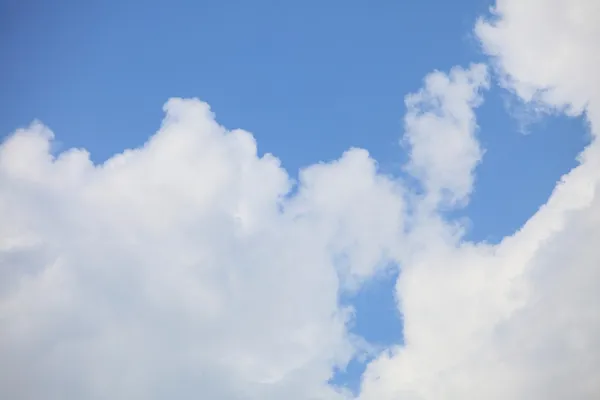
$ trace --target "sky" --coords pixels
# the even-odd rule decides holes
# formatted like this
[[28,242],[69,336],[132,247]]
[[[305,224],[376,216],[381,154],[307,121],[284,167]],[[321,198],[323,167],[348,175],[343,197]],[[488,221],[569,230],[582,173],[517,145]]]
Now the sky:
[[229,1],[150,1],[56,2],[0,0],[0,284],[0,397],[19,399],[179,398],[360,400],[501,399],[593,399],[600,395],[600,251],[600,150],[596,137],[600,131],[600,3],[594,0],[334,1],[323,2]]

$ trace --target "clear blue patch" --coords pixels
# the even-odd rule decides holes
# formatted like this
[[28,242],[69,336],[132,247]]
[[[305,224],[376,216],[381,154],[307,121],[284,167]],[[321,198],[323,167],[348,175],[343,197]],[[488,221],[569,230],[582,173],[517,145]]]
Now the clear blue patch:
[[471,221],[466,238],[475,241],[499,242],[502,238],[515,232],[547,201],[559,179],[577,165],[576,157],[590,141],[590,135],[582,118],[571,118],[556,115],[533,117],[527,121],[526,133],[523,133],[523,115],[510,116],[507,112],[506,100],[508,93],[496,88],[485,95],[485,103],[477,112],[478,123],[481,128],[478,134],[479,140],[486,151],[476,173],[475,188],[469,205],[464,209],[451,213],[450,217],[459,218],[466,217]]
[[[399,275],[397,268],[389,268],[385,273],[377,276],[366,282],[355,294],[342,296],[341,303],[353,307],[355,311],[354,320],[350,328],[351,333],[358,335],[377,348],[383,348],[403,343],[403,326],[401,316],[398,310],[395,294],[395,285]],[[336,371],[330,383],[336,386],[346,387],[354,393],[358,392],[360,385],[360,379],[368,363],[372,360],[373,356],[359,355],[348,364],[345,369]]]
[[361,378],[368,364],[374,357],[369,357],[365,359],[353,358],[344,370],[336,370],[333,377],[329,382],[331,385],[348,389],[352,394],[356,395],[360,392]]
[[395,293],[395,285],[399,275],[397,268],[390,269],[384,274],[378,275],[368,281],[354,294],[350,297],[342,298],[342,304],[352,306],[355,311],[354,322],[351,327],[351,332],[360,336],[370,343],[377,345],[387,346],[393,344],[401,343],[403,326],[397,304]]

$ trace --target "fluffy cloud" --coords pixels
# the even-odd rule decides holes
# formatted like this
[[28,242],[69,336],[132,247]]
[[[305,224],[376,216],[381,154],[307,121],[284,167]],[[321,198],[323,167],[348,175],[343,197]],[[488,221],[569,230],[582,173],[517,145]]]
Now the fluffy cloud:
[[441,201],[452,204],[466,201],[473,185],[475,167],[484,154],[475,136],[476,126],[474,110],[482,101],[479,91],[489,87],[486,65],[476,64],[466,71],[460,68],[455,68],[447,75],[438,71],[427,75],[423,89],[416,93],[406,96],[407,113],[405,117],[405,134],[402,141],[409,146],[411,157],[407,169],[409,173],[421,181],[427,194],[429,203],[437,204]]
[[[0,238],[3,285],[0,294],[0,341],[2,394],[11,398],[154,398],[203,396],[222,399],[261,398],[335,399],[349,396],[326,385],[335,365],[344,365],[361,346],[360,340],[349,335],[345,326],[352,312],[338,305],[338,292],[355,287],[409,249],[404,244],[405,194],[400,183],[380,174],[365,150],[351,149],[335,162],[312,165],[301,172],[297,192],[290,194],[292,183],[273,155],[257,156],[253,137],[245,131],[227,131],[217,124],[207,105],[196,100],[168,101],[163,126],[143,147],[118,154],[101,165],[93,165],[84,150],[72,149],[53,157],[51,153],[53,134],[39,122],[10,136],[0,147],[0,215],[3,222]],[[455,69],[448,77],[438,72],[427,78],[425,88],[407,100],[413,103],[407,123],[425,186],[465,196],[468,189],[444,173],[443,164],[461,162],[460,170],[470,174],[480,155],[473,136],[476,125],[471,107],[478,103],[478,90],[486,85],[485,67],[476,64],[469,70]],[[453,150],[440,162],[428,148],[434,129],[446,131]]]
[[585,110],[594,114],[598,118],[597,104],[600,100],[600,77],[597,71],[597,66],[600,62],[597,40],[600,36],[600,4],[595,0],[497,0],[493,9],[494,18],[490,20],[482,19],[477,23],[475,30],[482,42],[486,52],[495,58],[500,73],[504,76],[506,85],[527,101],[538,101],[544,105],[553,107],[564,108],[571,114],[578,114]]
[[166,117],[160,130],[144,146],[115,156],[101,165],[92,165],[86,152],[75,148],[55,156],[50,155],[52,132],[38,123],[15,133],[0,146],[0,271],[3,280],[0,289],[0,397],[13,399],[59,398],[215,398],[228,399],[309,398],[332,399],[344,397],[326,384],[335,365],[345,363],[357,349],[357,341],[347,334],[345,324],[351,314],[337,305],[340,283],[359,282],[385,263],[401,233],[404,201],[398,185],[377,173],[376,163],[362,150],[350,150],[333,163],[312,166],[301,173],[297,195],[288,196],[292,183],[273,155],[257,156],[254,138],[245,131],[227,131],[216,123],[207,105],[196,100],[170,100],[166,106]]
[[595,248],[600,238],[600,204],[597,193],[600,182],[596,149],[596,161],[587,163],[565,176],[548,203],[518,232],[494,246],[460,241],[451,225],[446,226],[445,240],[441,240],[443,228],[422,228],[427,239],[405,262],[397,287],[405,328],[405,344],[382,356],[371,364],[365,376],[361,398],[368,399],[477,399],[560,399],[564,398],[593,399],[600,391],[597,375],[600,370],[599,338],[600,334],[600,316],[597,308],[600,303],[600,255]]
[[[305,399],[338,400],[353,397],[327,384],[334,366],[345,364],[363,345],[346,330],[352,311],[339,306],[339,292],[355,288],[393,260],[402,266],[396,292],[404,323],[404,344],[385,351],[368,366],[358,398],[365,400],[502,399],[594,399],[600,394],[600,252],[600,146],[595,139],[580,156],[580,165],[562,178],[549,200],[520,230],[495,245],[464,241],[460,224],[444,219],[438,209],[463,205],[473,189],[475,169],[484,152],[476,138],[475,108],[482,102],[481,91],[489,86],[487,68],[481,64],[427,76],[422,90],[407,96],[404,141],[412,157],[406,167],[422,188],[416,194],[398,180],[378,174],[376,162],[363,150],[353,148],[334,161],[310,166],[301,172],[297,188],[272,154],[258,157],[252,134],[219,126],[207,105],[197,100],[170,99],[162,127],[144,146],[118,154],[99,166],[92,164],[86,151],[75,148],[54,156],[51,132],[38,122],[13,134],[0,147],[0,397],[15,399],[129,399],[134,398]],[[475,29],[505,86],[526,101],[575,115],[585,113],[594,138],[600,133],[600,78],[598,72],[599,4],[592,0],[498,0],[493,21],[480,20]]]
[[[580,165],[562,178],[548,202],[517,232],[497,245],[467,242],[460,239],[460,229],[436,215],[421,215],[416,225],[420,244],[404,260],[402,273],[397,283],[397,292],[405,326],[405,345],[391,350],[372,363],[364,377],[361,399],[595,399],[600,395],[600,311],[600,254],[596,248],[600,238],[600,147],[596,139],[600,132],[598,71],[599,5],[596,1],[574,1],[498,0],[492,22],[480,21],[475,28],[485,49],[492,56],[505,85],[528,103],[532,101],[549,110],[563,110],[574,116],[585,112],[594,140],[580,156]],[[462,179],[469,180],[468,169],[464,169]]]

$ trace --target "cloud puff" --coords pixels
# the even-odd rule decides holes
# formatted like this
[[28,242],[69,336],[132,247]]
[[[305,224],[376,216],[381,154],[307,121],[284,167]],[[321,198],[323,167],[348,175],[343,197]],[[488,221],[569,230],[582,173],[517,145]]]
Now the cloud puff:
[[[165,104],[166,117],[160,130],[142,147],[118,154],[101,165],[93,165],[84,150],[72,149],[54,156],[50,153],[53,134],[39,122],[10,136],[0,147],[0,216],[4,223],[0,232],[1,266],[5,283],[0,293],[2,394],[11,398],[153,398],[202,396],[222,399],[261,398],[338,398],[349,396],[327,385],[334,366],[345,364],[360,345],[345,329],[352,311],[339,307],[339,291],[353,288],[408,250],[404,245],[405,191],[400,183],[378,173],[377,166],[364,150],[350,149],[337,161],[310,166],[301,172],[297,192],[290,194],[292,183],[273,155],[257,156],[254,139],[247,131],[228,131],[217,124],[207,105],[199,101],[174,99]],[[425,89],[407,100],[414,103],[407,121],[411,141],[425,186],[467,194],[462,182],[455,185],[443,170],[461,161],[461,171],[470,174],[479,157],[477,150],[467,161],[461,159],[478,145],[473,142],[474,116],[470,107],[475,105],[479,87],[485,86],[485,68],[477,64],[470,70],[455,69],[449,77],[437,72],[428,78]],[[434,159],[432,132],[442,129],[454,145],[443,161]],[[441,111],[442,116],[418,115],[418,107]]]
[[[440,220],[438,215],[421,215],[417,223],[420,245],[403,260],[402,273],[397,283],[397,292],[405,326],[405,345],[382,355],[370,365],[364,377],[361,399],[594,399],[600,395],[600,311],[600,254],[596,248],[600,237],[600,146],[595,138],[580,156],[580,165],[561,178],[549,200],[520,230],[497,245],[465,242],[454,224]],[[550,110],[564,110],[573,116],[584,112],[594,138],[600,133],[598,72],[599,4],[594,1],[573,1],[499,0],[495,8],[496,18],[490,22],[480,21],[475,28],[486,50],[492,55],[505,85],[526,101],[534,101]]]
[[600,3],[594,0],[497,0],[493,10],[494,18],[490,20],[482,19],[476,24],[475,31],[482,42],[485,51],[494,57],[500,72],[504,75],[508,87],[513,89],[526,101],[537,100],[552,107],[565,108],[571,114],[578,114],[591,107],[596,118],[598,118],[597,104],[600,100],[600,79],[597,69],[600,59],[597,40],[600,35]]
[[[361,399],[434,399],[438,398],[455,399],[560,399],[564,398],[593,399],[600,391],[597,375],[600,370],[599,336],[600,272],[596,244],[600,238],[600,204],[597,193],[600,181],[596,149],[596,160],[582,165],[564,177],[549,201],[521,230],[497,245],[477,244],[457,240],[453,225],[423,229],[422,246],[405,261],[397,286],[405,332],[405,344],[382,356],[370,365],[365,376]],[[448,231],[443,241],[439,232]]]
[[0,287],[0,392],[3,398],[19,399],[42,398],[198,398],[245,399],[249,398],[332,399],[344,396],[326,385],[334,365],[346,363],[357,345],[345,330],[350,311],[338,307],[339,282],[359,282],[388,261],[392,245],[399,240],[403,224],[403,196],[397,184],[378,174],[376,165],[364,150],[350,150],[335,162],[313,166],[301,172],[297,194],[288,196],[292,183],[273,155],[257,156],[254,139],[247,131],[228,131],[217,124],[207,105],[199,101],[174,99],[168,102],[162,128],[142,147],[121,153],[100,165],[93,165],[84,150],[72,149],[53,157],[50,151],[53,134],[40,123],[16,132],[0,146],[0,271],[3,283]]
[[483,151],[475,137],[476,126],[474,110],[481,102],[480,90],[489,88],[487,69],[485,65],[475,64],[468,70],[454,68],[448,75],[437,71],[426,77],[423,89],[416,93],[406,96],[407,113],[405,117],[405,133],[402,141],[409,146],[411,157],[407,169],[409,173],[421,181],[430,201],[436,203],[442,201],[452,204],[466,201],[473,185],[475,167],[482,158]]

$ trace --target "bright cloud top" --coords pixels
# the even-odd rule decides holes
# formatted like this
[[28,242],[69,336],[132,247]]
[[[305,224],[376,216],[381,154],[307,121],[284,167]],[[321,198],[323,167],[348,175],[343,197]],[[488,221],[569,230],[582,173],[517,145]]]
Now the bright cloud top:
[[[229,131],[217,123],[207,104],[194,100],[171,99],[166,105],[163,126],[144,146],[117,154],[101,165],[93,165],[86,150],[72,149],[54,156],[51,131],[38,122],[11,135],[0,148],[0,396],[13,399],[143,399],[186,398],[251,399],[347,399],[355,396],[327,384],[334,367],[345,365],[356,352],[367,351],[369,346],[347,332],[352,310],[339,306],[339,292],[352,289],[394,261],[401,269],[396,292],[404,323],[404,344],[381,354],[366,368],[359,399],[595,399],[600,393],[600,253],[597,245],[600,241],[600,149],[595,138],[580,157],[580,165],[562,178],[549,200],[519,231],[495,245],[463,241],[461,225],[443,218],[438,209],[465,205],[473,188],[475,168],[485,153],[478,142],[475,111],[490,83],[488,67],[477,64],[428,75],[421,90],[407,96],[404,142],[411,156],[406,168],[423,189],[416,193],[400,180],[380,174],[366,150],[350,149],[334,162],[313,165],[301,171],[297,189],[274,155],[258,156],[253,135],[241,130]],[[600,131],[600,80],[597,70],[599,6],[595,0],[498,0],[495,20],[477,22],[476,31],[508,89],[549,109],[565,109],[572,114],[586,113],[594,139]]]

